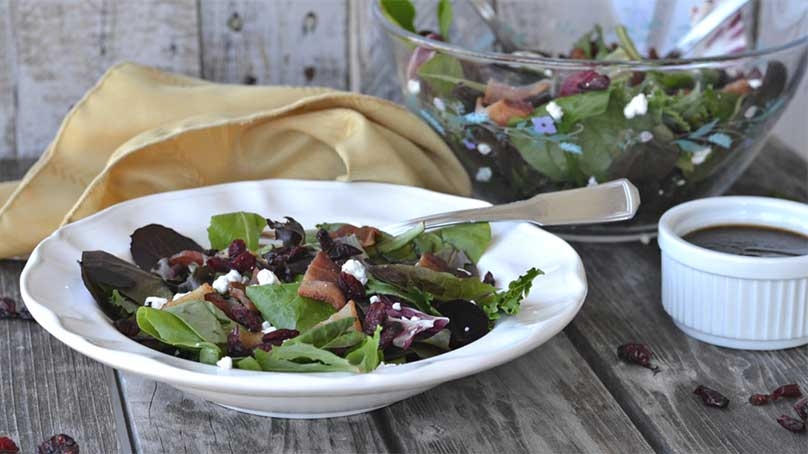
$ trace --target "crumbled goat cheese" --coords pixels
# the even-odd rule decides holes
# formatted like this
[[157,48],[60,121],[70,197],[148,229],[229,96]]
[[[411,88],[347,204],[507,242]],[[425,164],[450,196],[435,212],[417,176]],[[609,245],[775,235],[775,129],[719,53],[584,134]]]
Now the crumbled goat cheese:
[[445,102],[441,99],[437,97],[433,99],[433,104],[437,110],[441,111],[441,112],[445,111],[446,107]]
[[556,101],[551,101],[546,105],[546,109],[548,113],[555,121],[559,121],[563,117],[564,113],[562,107],[555,102]]
[[626,119],[631,119],[637,116],[641,116],[647,113],[648,106],[648,102],[645,94],[641,93],[631,99],[629,103],[625,106],[624,111],[624,115]]
[[277,276],[269,269],[262,269],[256,274],[256,278],[258,282],[258,285],[271,285],[280,284],[281,282]]
[[373,303],[379,302],[381,301],[380,297],[376,295],[372,295],[369,300],[370,304],[375,304]]
[[343,272],[353,276],[355,278],[363,285],[367,284],[368,280],[367,271],[366,267],[359,261],[354,259],[349,259],[342,265],[341,270]]
[[481,143],[476,146],[479,153],[484,156],[490,154],[492,150],[491,146],[485,143]]
[[161,309],[167,304],[168,300],[165,298],[153,296],[149,296],[151,297],[147,297],[144,304],[155,309]]
[[598,182],[594,176],[590,176],[589,180],[588,178],[587,186],[593,186],[598,185]]
[[401,304],[397,302],[392,305],[392,307],[393,309],[399,311],[401,310]]
[[408,81],[407,85],[407,89],[409,93],[415,95],[421,92],[420,82],[418,80],[412,79]]
[[263,334],[267,334],[277,330],[278,329],[273,326],[272,326],[270,322],[266,321],[263,321],[261,327],[261,331]]
[[762,85],[762,81],[759,79],[749,79],[748,82],[749,86],[753,89],[756,89],[761,87]]
[[639,140],[643,143],[649,142],[649,141],[653,140],[654,136],[650,131],[642,131],[639,136]]
[[242,282],[242,276],[237,270],[232,270],[224,275],[222,275],[215,279],[211,286],[221,294],[227,293],[228,289],[228,284],[231,282]]
[[691,162],[696,165],[699,165],[703,163],[711,153],[712,151],[711,147],[706,147],[693,153],[691,158]]
[[228,356],[223,356],[216,364],[217,366],[223,369],[232,369],[233,367],[233,362],[232,358]]
[[489,182],[492,176],[492,171],[490,167],[480,167],[477,172],[475,178],[477,181],[482,182]]
[[182,293],[177,293],[173,296],[172,301],[175,301],[189,294],[191,292],[180,292]]

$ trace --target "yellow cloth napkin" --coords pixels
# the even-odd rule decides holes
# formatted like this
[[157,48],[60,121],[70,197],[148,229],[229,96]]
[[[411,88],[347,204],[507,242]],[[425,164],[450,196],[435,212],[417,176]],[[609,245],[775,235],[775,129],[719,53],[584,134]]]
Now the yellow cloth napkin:
[[240,86],[217,84],[128,63],[112,67],[68,114],[54,140],[21,182],[0,185],[0,201],[6,201],[0,211],[0,258],[27,255],[40,240],[64,223],[75,221],[116,203],[148,194],[234,181],[273,178],[368,180],[419,186],[438,191],[466,195],[471,191],[468,177],[443,141],[425,124],[397,104],[373,97],[321,88]]

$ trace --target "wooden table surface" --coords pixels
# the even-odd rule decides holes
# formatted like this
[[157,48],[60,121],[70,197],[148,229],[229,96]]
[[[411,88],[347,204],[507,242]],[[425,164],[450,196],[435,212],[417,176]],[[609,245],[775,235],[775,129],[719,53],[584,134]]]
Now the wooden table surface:
[[[83,453],[141,452],[145,453],[300,452],[502,452],[612,452],[616,453],[681,452],[807,453],[808,436],[789,433],[774,422],[778,415],[790,412],[787,401],[757,408],[745,403],[751,394],[770,390],[781,384],[796,382],[808,390],[808,347],[775,352],[750,352],[725,349],[698,342],[679,331],[664,312],[660,300],[660,258],[656,242],[616,244],[574,244],[586,266],[591,291],[580,313],[565,331],[527,355],[495,369],[439,386],[421,395],[365,415],[314,421],[273,419],[237,413],[132,374],[116,372],[69,349],[32,322],[0,319],[0,432],[20,441],[23,452],[31,452],[40,441],[60,431],[76,437]],[[775,140],[771,142],[733,189],[734,193],[775,195],[808,201],[808,164]],[[615,347],[629,341],[647,342],[657,354],[662,371],[658,374],[617,361]],[[0,294],[19,299],[18,278],[24,262],[0,261]],[[700,383],[723,391],[733,401],[726,411],[704,407],[691,391]],[[5,179],[22,169],[2,167]]]

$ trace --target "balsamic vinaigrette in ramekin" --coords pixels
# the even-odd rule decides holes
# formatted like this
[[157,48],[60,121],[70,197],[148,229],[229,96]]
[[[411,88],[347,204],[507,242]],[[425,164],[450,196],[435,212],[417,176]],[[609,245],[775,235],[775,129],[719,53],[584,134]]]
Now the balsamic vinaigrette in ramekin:
[[685,235],[683,239],[695,245],[714,251],[744,256],[763,257],[791,257],[808,255],[808,236],[788,230],[758,225],[731,224],[712,226],[696,230]]

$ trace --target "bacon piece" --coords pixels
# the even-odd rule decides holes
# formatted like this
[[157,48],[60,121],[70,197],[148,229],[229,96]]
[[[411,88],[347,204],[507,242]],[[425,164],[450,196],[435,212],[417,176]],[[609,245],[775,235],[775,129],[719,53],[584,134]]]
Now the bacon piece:
[[357,331],[362,331],[362,327],[358,312],[354,301],[350,299],[345,306],[337,312],[333,314],[327,319],[314,326],[320,326],[332,322],[346,318],[353,317],[355,320],[353,326]]
[[173,299],[166,304],[165,307],[170,307],[192,301],[196,301],[205,300],[205,295],[216,291],[207,283],[203,283],[201,286],[194,290],[177,299]]
[[298,295],[327,303],[339,311],[346,303],[345,297],[339,287],[338,283],[340,268],[323,251],[319,251],[310,264],[304,275],[298,290]]
[[449,272],[450,270],[449,265],[441,258],[430,253],[423,253],[419,259],[417,265],[434,271],[441,272]]
[[506,126],[511,119],[517,117],[524,117],[530,114],[534,110],[531,104],[521,101],[513,101],[503,99],[492,104],[487,107],[486,110],[490,119],[500,126]]
[[529,98],[539,95],[547,91],[551,88],[551,82],[544,80],[529,85],[521,86],[513,86],[499,82],[490,78],[487,84],[483,101],[484,105],[490,105],[502,100],[513,101],[524,101]]
[[364,248],[366,247],[374,245],[377,237],[380,232],[377,228],[369,226],[356,227],[356,226],[347,223],[329,235],[333,238],[337,238],[351,235],[355,235]]
[[203,253],[199,251],[189,250],[184,250],[170,257],[167,263],[172,266],[178,265],[187,266],[193,263],[202,266],[205,262],[205,257]]

